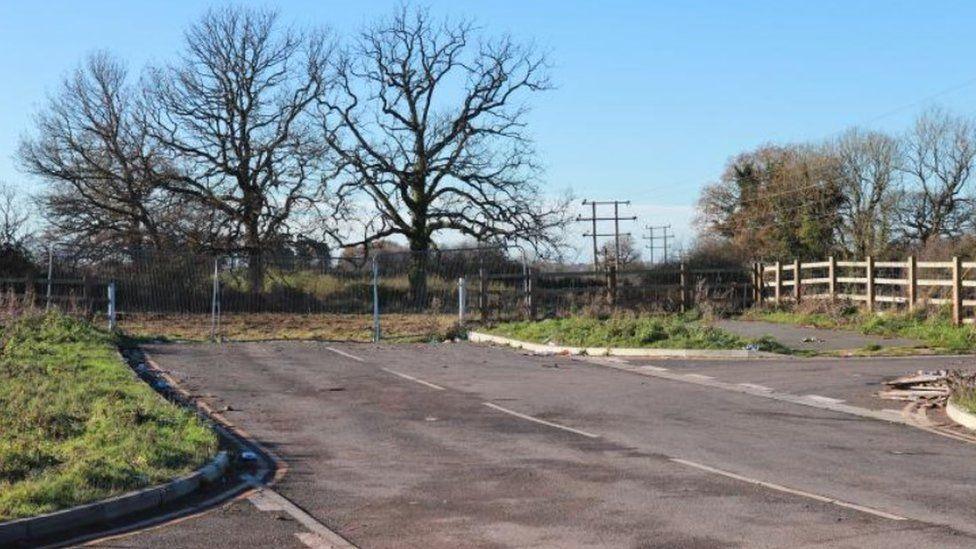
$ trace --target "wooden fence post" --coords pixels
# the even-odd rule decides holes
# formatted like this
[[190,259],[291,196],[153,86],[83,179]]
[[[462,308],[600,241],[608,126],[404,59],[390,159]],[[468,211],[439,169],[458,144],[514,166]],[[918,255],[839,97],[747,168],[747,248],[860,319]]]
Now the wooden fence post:
[[962,323],[962,270],[959,256],[954,256],[952,260],[952,321],[955,326],[960,326]]
[[917,299],[917,268],[916,257],[913,255],[909,255],[907,262],[907,298],[908,310],[911,312],[915,310]]
[[757,265],[757,278],[758,282],[757,291],[757,300],[760,307],[763,307],[765,303],[765,271],[763,263],[759,262]]
[[866,277],[867,311],[872,313],[874,310],[875,293],[874,282],[874,260],[872,256],[866,256]]
[[778,307],[781,304],[782,292],[783,287],[782,282],[782,265],[781,261],[777,260],[775,264],[775,278],[774,295],[775,303]]
[[797,305],[801,299],[801,287],[802,283],[801,268],[801,263],[799,259],[795,259],[793,264],[794,268],[794,301]]
[[829,296],[831,301],[836,301],[836,260],[834,256],[830,256],[828,259],[828,280]]

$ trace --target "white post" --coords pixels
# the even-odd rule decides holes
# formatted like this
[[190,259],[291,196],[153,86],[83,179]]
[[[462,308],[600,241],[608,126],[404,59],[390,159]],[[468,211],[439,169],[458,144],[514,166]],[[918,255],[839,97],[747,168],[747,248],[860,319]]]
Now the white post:
[[460,324],[463,324],[465,319],[466,305],[466,286],[465,279],[463,276],[458,278],[458,320]]
[[116,283],[113,281],[108,284],[108,314],[109,330],[113,332],[117,329],[116,304]]
[[374,343],[379,343],[381,338],[380,314],[378,288],[378,280],[379,276],[378,269],[378,254],[372,258],[372,279],[373,301],[373,315],[374,333],[373,337]]

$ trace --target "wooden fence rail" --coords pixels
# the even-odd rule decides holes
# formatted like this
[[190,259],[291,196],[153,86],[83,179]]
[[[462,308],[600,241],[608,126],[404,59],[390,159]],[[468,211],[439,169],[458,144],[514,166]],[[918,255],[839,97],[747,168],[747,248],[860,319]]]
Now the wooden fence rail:
[[[967,289],[976,287],[976,261],[961,261],[958,256],[949,261],[918,261],[913,255],[902,261],[876,261],[870,256],[861,261],[838,261],[831,256],[828,260],[804,263],[796,260],[789,264],[778,262],[771,265],[756,264],[753,273],[757,302],[779,304],[789,301],[796,303],[804,299],[845,299],[862,303],[869,312],[874,311],[880,303],[903,305],[911,311],[922,305],[951,305],[953,324],[974,323],[973,310],[976,306],[976,292]],[[920,295],[919,288],[934,289],[934,295]],[[964,313],[967,308],[971,312],[967,318]]]

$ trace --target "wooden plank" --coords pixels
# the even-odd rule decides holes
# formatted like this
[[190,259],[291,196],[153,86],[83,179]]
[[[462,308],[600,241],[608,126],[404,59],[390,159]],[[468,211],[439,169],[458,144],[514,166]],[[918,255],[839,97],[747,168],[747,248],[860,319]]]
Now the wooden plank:
[[903,262],[892,262],[875,262],[875,268],[903,268],[907,267],[907,263]]
[[829,261],[822,261],[820,262],[804,263],[801,265],[801,269],[808,269],[825,268],[829,267],[830,263]]
[[920,279],[915,283],[919,286],[947,287],[951,287],[953,284],[953,280],[927,279]]
[[862,261],[837,261],[835,266],[842,267],[855,267],[862,268],[867,266],[866,262]]
[[837,283],[852,284],[863,284],[867,283],[867,277],[837,277]]
[[857,294],[838,294],[838,298],[851,300],[858,301],[866,301],[868,296]]
[[906,303],[908,298],[901,296],[880,296],[876,295],[874,300],[878,302],[897,303]]
[[801,283],[804,285],[821,284],[829,284],[832,280],[828,277],[823,278],[816,278],[802,279]]
[[902,286],[908,285],[909,281],[906,279],[897,279],[881,278],[877,278],[873,281],[877,284],[883,285]]
[[938,268],[943,269],[951,269],[953,265],[952,261],[948,262],[928,262],[918,261],[915,265],[919,268],[923,268],[934,269]]

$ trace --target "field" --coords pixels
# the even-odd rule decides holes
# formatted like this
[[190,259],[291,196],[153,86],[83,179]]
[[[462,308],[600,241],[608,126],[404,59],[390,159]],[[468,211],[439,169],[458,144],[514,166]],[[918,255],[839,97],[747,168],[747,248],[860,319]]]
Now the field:
[[673,315],[619,315],[604,319],[576,317],[529,322],[515,322],[500,324],[490,329],[491,333],[520,340],[557,345],[703,349],[741,349],[753,344],[760,350],[783,352],[787,350],[769,339],[748,340],[709,325],[692,314]]
[[[219,334],[221,339],[237,341],[282,340],[316,340],[371,341],[373,336],[373,320],[370,315],[356,314],[301,314],[279,313],[248,313],[223,316],[220,321]],[[136,314],[120,319],[120,327],[130,336],[141,339],[162,339],[202,341],[211,339],[211,319],[209,315]],[[384,340],[422,341],[439,340],[453,335],[456,320],[456,316],[437,314],[384,314],[381,318],[381,329]]]
[[166,481],[203,465],[218,449],[214,433],[194,415],[167,402],[134,376],[117,353],[114,337],[81,321],[57,314],[24,318],[4,326],[0,371],[0,521],[40,514]]

